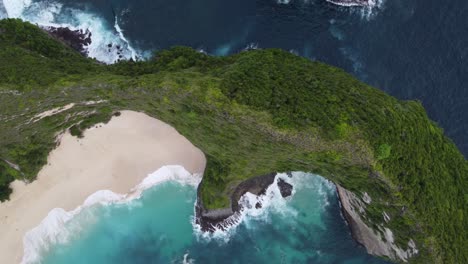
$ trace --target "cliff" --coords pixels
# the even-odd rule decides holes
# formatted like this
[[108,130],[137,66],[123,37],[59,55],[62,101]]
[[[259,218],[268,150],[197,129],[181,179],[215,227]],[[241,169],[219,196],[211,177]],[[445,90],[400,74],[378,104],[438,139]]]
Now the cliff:
[[[415,243],[412,238],[408,241],[406,250],[401,248],[395,244],[393,233],[390,229],[383,225],[391,220],[387,213],[383,212],[383,223],[378,224],[376,229],[371,228],[365,221],[371,221],[366,216],[366,205],[372,204],[372,199],[366,192],[360,198],[352,192],[345,189],[338,184],[335,184],[343,215],[349,226],[353,238],[366,249],[369,254],[388,258],[394,261],[401,262],[406,262],[419,252]],[[231,206],[226,208],[216,209],[206,209],[203,205],[200,194],[200,187],[198,190],[196,209],[196,223],[200,225],[202,231],[208,232],[212,232],[216,230],[224,230],[237,223],[238,218],[236,216],[242,208],[239,203],[241,196],[248,192],[256,195],[260,195],[264,194],[266,190],[274,181],[276,173],[254,177],[242,182],[238,185],[230,196]],[[283,197],[291,196],[292,186],[280,179],[277,183]],[[258,204],[259,207],[263,206]]]
[[417,254],[418,250],[413,240],[410,239],[406,250],[400,248],[394,243],[393,232],[389,229],[380,225],[378,227],[378,231],[371,228],[364,222],[366,203],[370,205],[371,201],[368,196],[365,203],[353,193],[338,185],[336,186],[342,208],[342,212],[349,225],[353,238],[360,244],[365,247],[368,253],[374,255],[387,257],[392,260],[407,262],[409,258]]
[[[209,56],[184,46],[157,52],[150,60],[138,62],[122,62],[112,65],[103,65],[84,57],[35,26],[15,19],[0,20],[0,61],[9,63],[0,63],[0,157],[21,167],[21,175],[0,160],[0,194],[7,199],[10,191],[9,184],[13,179],[34,180],[39,169],[46,164],[48,154],[55,146],[56,135],[68,129],[85,128],[110,119],[111,114],[124,108],[144,112],[172,126],[207,155],[207,167],[199,190],[200,210],[207,218],[220,219],[235,212],[237,204],[232,196],[239,184],[256,175],[265,175],[272,171],[303,171],[318,174],[355,193],[367,193],[373,202],[367,204],[361,219],[383,237],[391,238],[399,248],[405,248],[412,238],[420,253],[407,260],[417,262],[468,263],[468,254],[465,249],[467,232],[466,190],[468,186],[468,162],[436,123],[430,120],[420,102],[399,100],[361,82],[342,70],[277,49],[253,50],[225,57]],[[78,106],[34,122],[29,122],[37,114],[73,103]],[[97,105],[86,105],[86,101],[103,101]],[[262,188],[245,187],[254,193]]]
[[197,192],[196,217],[196,223],[201,226],[202,231],[213,231],[217,229],[223,230],[234,222],[236,221],[235,214],[241,210],[239,203],[240,198],[246,193],[249,192],[256,195],[261,195],[274,181],[276,173],[271,173],[265,175],[254,177],[240,183],[235,189],[230,196],[231,205],[229,207],[217,209],[207,209],[203,204],[202,198],[200,193],[201,189],[200,190],[201,183],[199,186]]

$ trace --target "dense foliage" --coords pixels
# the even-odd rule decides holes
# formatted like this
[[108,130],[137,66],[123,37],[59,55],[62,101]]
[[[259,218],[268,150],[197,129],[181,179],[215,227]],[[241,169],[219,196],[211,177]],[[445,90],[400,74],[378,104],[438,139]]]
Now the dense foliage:
[[92,60],[85,58],[75,51],[50,37],[37,27],[29,23],[24,23],[20,20],[14,19],[0,20],[0,83],[14,86],[16,89],[33,88],[37,86],[42,86],[49,85],[66,76],[82,74],[87,72],[99,70],[97,63],[93,63]]
[[[229,194],[238,183],[250,177],[277,171],[301,170],[317,173],[338,183],[358,194],[368,192],[373,199],[366,212],[366,221],[372,226],[384,225],[394,230],[397,243],[404,248],[410,238],[414,238],[421,252],[416,262],[468,263],[466,247],[468,233],[467,214],[468,163],[439,127],[429,119],[420,103],[412,101],[400,101],[358,81],[341,70],[318,62],[313,62],[280,50],[254,50],[227,57],[217,58],[183,47],[157,52],[152,60],[141,62],[122,62],[111,66],[100,65],[79,55],[51,38],[36,27],[18,20],[0,20],[0,150],[0,198],[8,197],[10,189],[6,186],[15,178],[33,179],[39,170],[46,162],[47,155],[54,147],[56,134],[69,128],[74,135],[81,136],[84,129],[96,123],[106,121],[119,109],[130,109],[145,112],[171,124],[207,155],[208,163],[200,189],[203,203],[208,209],[229,206]],[[72,102],[76,104],[69,112],[45,118],[37,122],[30,122],[36,114]],[[90,105],[81,103],[88,100],[106,100],[101,105]],[[20,166],[21,172],[14,169],[1,159],[6,159]],[[384,211],[392,217],[390,223],[384,223],[382,215]]]
[[15,169],[11,168],[9,164],[8,165],[6,161],[0,160],[0,202],[7,200],[12,192],[12,190],[9,185],[10,185],[10,183],[14,181],[14,179],[18,177],[18,173]]

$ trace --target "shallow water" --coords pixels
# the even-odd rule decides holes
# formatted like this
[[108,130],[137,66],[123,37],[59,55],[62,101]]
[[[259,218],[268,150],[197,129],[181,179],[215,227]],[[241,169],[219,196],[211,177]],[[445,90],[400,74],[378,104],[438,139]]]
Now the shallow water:
[[353,241],[344,220],[341,215],[334,185],[318,176],[295,173],[291,181],[296,187],[294,196],[286,200],[272,194],[262,209],[251,209],[238,226],[225,233],[207,236],[202,235],[193,224],[194,205],[196,196],[196,188],[191,185],[182,185],[176,182],[166,182],[153,187],[145,192],[140,200],[134,200],[126,204],[117,204],[106,206],[98,205],[83,210],[67,224],[67,228],[72,234],[67,243],[53,244],[45,254],[44,263],[387,263],[381,260],[366,254],[365,250]]

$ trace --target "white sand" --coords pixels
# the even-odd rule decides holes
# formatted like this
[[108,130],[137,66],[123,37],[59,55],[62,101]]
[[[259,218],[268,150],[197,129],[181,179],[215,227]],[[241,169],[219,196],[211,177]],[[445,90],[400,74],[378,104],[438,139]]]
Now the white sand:
[[0,204],[0,263],[19,263],[23,255],[23,246],[22,239],[25,233],[39,224],[53,208],[62,208],[68,211],[73,210],[84,202],[87,197],[99,190],[107,189],[117,193],[127,193],[148,175],[164,165],[180,165],[186,168],[190,173],[202,173],[206,162],[203,153],[170,126],[158,120],[141,113],[129,111],[122,111],[120,117],[113,117],[108,124],[100,126],[85,131],[83,139],[78,139],[67,133],[61,139],[59,147],[50,153],[47,165],[39,172],[37,180],[27,185],[22,182],[16,181],[12,183],[13,191],[11,200]]
[[60,113],[70,109],[74,107],[75,106],[74,102],[69,104],[62,107],[58,107],[53,109],[48,110],[38,114],[32,118],[29,122],[33,122],[33,123],[37,122],[46,117],[52,116]]

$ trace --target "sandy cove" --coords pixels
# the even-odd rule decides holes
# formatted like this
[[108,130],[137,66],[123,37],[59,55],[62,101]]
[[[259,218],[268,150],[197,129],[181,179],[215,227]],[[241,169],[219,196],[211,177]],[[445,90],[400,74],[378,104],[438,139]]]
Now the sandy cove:
[[59,146],[49,154],[47,165],[43,167],[35,181],[27,185],[19,180],[12,183],[13,192],[9,201],[0,204],[0,263],[20,263],[23,255],[23,237],[25,233],[39,224],[53,208],[61,208],[70,211],[81,205],[87,197],[99,190],[110,190],[117,193],[126,193],[141,182],[147,175],[157,170],[164,165],[181,165],[191,173],[203,173],[206,162],[203,153],[169,125],[141,113],[130,111],[122,111],[120,116],[112,118],[107,124],[98,126],[85,131],[84,138],[78,139],[67,133],[61,137]]

